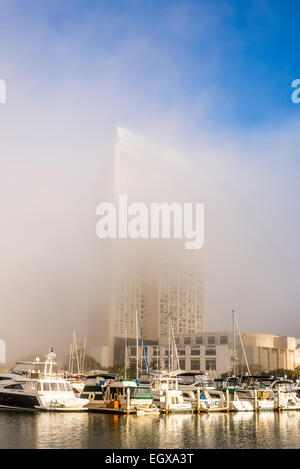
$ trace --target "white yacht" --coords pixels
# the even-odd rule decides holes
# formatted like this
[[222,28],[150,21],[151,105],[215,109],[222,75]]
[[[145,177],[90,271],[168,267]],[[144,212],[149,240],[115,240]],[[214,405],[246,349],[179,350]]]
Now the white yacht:
[[192,402],[185,402],[182,390],[179,389],[178,384],[178,380],[176,377],[172,377],[165,373],[161,373],[151,377],[151,385],[154,402],[159,408],[165,411],[178,412],[192,412]]
[[300,399],[297,394],[297,388],[292,380],[284,379],[276,379],[270,384],[269,389],[275,401],[277,400],[277,407],[281,410],[300,410]]
[[[270,392],[269,386],[272,380],[268,377],[262,376],[255,376],[245,375],[238,377],[230,377],[223,380],[215,380],[218,389],[222,389],[224,392],[227,388],[230,393],[230,399],[231,403],[236,402],[233,406],[234,410],[251,410],[251,406],[254,410],[265,411],[271,411],[275,409],[276,403],[274,397],[274,393]],[[251,403],[250,407],[247,402]]]
[[44,363],[37,358],[32,362],[17,362],[14,368],[7,374],[0,374],[0,408],[4,409],[25,410],[58,411],[79,411],[86,410],[87,399],[81,399],[76,397],[69,382],[53,370],[56,365],[54,360],[56,355],[53,349],[50,350]]

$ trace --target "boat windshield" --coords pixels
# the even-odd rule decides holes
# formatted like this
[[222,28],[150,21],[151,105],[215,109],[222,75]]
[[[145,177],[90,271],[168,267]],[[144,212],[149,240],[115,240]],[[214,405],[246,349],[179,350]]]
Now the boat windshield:
[[183,374],[177,376],[178,379],[180,384],[185,385],[189,385],[196,384],[205,387],[211,387],[213,386],[213,382],[206,376],[194,374],[189,375],[187,374]]
[[133,388],[130,388],[130,397],[133,398],[144,398],[148,399],[153,397],[152,396],[151,389],[147,387],[137,387]]
[[273,386],[274,391],[289,392],[293,392],[295,389],[294,383],[288,382],[283,382],[277,381],[279,382],[275,382]]
[[28,377],[36,378],[42,373],[41,366],[39,363],[17,363],[10,371],[10,373]]
[[151,380],[152,382],[153,377],[148,374],[149,375],[141,375],[139,378],[139,382],[142,383],[146,384],[150,384]]
[[189,385],[193,384],[196,380],[195,381],[195,376],[188,375],[184,375],[182,376],[178,376],[179,383],[183,385]]

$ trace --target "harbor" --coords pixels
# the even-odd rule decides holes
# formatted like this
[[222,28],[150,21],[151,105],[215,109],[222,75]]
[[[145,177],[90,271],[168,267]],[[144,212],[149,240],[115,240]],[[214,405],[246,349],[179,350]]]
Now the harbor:
[[43,362],[38,357],[31,361],[19,362],[7,373],[0,373],[0,410],[15,411],[69,412],[108,413],[118,415],[127,415],[134,414],[138,417],[163,414],[240,413],[281,412],[285,411],[294,412],[300,410],[300,380],[293,381],[285,376],[279,377],[268,375],[250,375],[250,369],[248,374],[212,379],[206,374],[185,372],[179,369],[152,371],[145,354],[146,372],[141,375],[137,360],[136,377],[130,378],[100,370],[76,376],[57,370],[56,353],[51,347]]
[[300,449],[300,268],[300,219],[299,215],[300,185],[300,49],[298,45],[300,26],[300,2],[261,0],[166,0],[162,2],[151,0],[67,0],[0,0],[0,223],[0,450],[31,465],[38,455],[54,466],[63,453],[73,453],[76,464],[85,464],[92,452],[99,465],[124,464],[133,468],[150,464],[192,464],[202,468],[205,453],[219,462],[225,452],[231,464],[246,458],[257,466],[264,449]]

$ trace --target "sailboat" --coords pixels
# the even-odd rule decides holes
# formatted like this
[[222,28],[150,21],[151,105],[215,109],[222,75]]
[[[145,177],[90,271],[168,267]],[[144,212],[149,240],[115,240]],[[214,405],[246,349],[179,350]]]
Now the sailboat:
[[133,413],[137,415],[147,415],[159,413],[159,409],[153,404],[153,397],[151,387],[142,385],[138,382],[139,374],[138,348],[139,336],[138,330],[140,325],[142,340],[143,340],[142,330],[137,311],[136,312],[136,379],[129,379],[126,377],[127,361],[127,334],[126,332],[125,351],[125,378],[121,380],[118,376],[100,372],[86,378],[85,386],[81,397],[89,396],[89,402],[88,407],[90,411],[109,413],[115,413],[128,414]]
[[[147,381],[151,386],[155,404],[164,412],[192,412],[192,406],[191,402],[186,402],[184,399],[183,393],[179,388],[179,381],[176,376],[176,372],[180,371],[179,361],[170,315],[169,317],[169,342],[168,365],[168,370],[167,370],[150,374],[150,368],[147,359],[148,371],[148,376],[143,376],[140,381]],[[144,355],[147,357],[146,350]],[[174,359],[176,357],[176,365]]]
[[84,370],[86,347],[86,338],[84,338],[83,347],[79,353],[78,349],[77,338],[75,329],[73,330],[73,335],[71,345],[70,344],[69,362],[67,378],[71,385],[76,395],[79,397],[83,391],[84,385]]

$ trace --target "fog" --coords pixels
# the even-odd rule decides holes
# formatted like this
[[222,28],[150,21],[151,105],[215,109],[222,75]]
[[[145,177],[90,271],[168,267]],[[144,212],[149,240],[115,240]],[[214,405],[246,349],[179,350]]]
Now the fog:
[[[0,34],[1,65],[0,75],[7,83],[7,103],[0,106],[0,202],[1,220],[0,243],[0,337],[6,341],[9,361],[70,342],[74,327],[79,336],[88,335],[90,327],[88,316],[98,316],[100,341],[106,344],[108,319],[106,296],[110,283],[111,261],[107,243],[96,238],[96,207],[101,201],[113,201],[116,126],[127,128],[155,145],[153,158],[155,174],[148,175],[152,156],[146,151],[139,170],[145,177],[136,181],[135,194],[144,196],[147,187],[147,198],[205,202],[205,245],[203,249],[204,298],[207,330],[228,330],[231,326],[231,309],[236,308],[241,330],[300,336],[298,320],[299,304],[299,165],[297,160],[299,144],[299,119],[289,118],[273,126],[262,124],[246,129],[211,122],[210,108],[217,105],[211,97],[211,87],[202,89],[196,100],[190,100],[173,88],[170,100],[167,94],[167,76],[173,69],[175,78],[180,72],[170,58],[145,36],[138,42],[134,36],[107,51],[100,40],[97,48],[90,49],[87,40],[93,27],[105,28],[103,35],[109,38],[117,24],[93,23],[92,12],[72,29],[70,25],[59,31],[47,21],[47,11],[37,8],[33,14],[20,8],[17,2],[0,1],[2,26]],[[179,167],[172,159],[172,152],[181,158]],[[159,148],[167,157],[154,160]],[[149,59],[141,65],[139,61],[146,55]],[[146,75],[151,67],[149,81]]]

